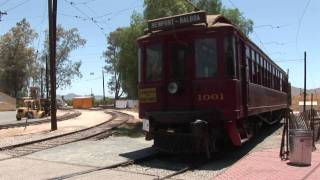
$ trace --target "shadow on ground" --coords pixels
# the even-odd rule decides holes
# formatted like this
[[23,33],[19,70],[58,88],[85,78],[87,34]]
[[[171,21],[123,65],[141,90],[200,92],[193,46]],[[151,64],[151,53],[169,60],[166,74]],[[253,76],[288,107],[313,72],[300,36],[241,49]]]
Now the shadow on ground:
[[[222,152],[215,154],[213,158],[209,160],[209,162],[204,165],[197,168],[197,170],[218,171],[222,170],[230,166],[242,158],[268,137],[274,133],[282,127],[282,123],[277,123],[277,124],[261,129],[257,137],[252,139],[241,147],[239,148],[234,148],[230,147],[224,148]],[[196,164],[200,162],[207,162],[205,154],[196,154],[198,155],[193,154],[185,155],[169,154],[161,153],[160,155],[147,161],[138,164],[147,168],[154,168],[158,169],[171,170],[175,171],[185,167],[188,165]],[[143,149],[136,151],[123,154],[119,155],[130,159],[134,159],[134,158],[146,156],[147,153],[156,152],[151,148],[146,148],[148,149]],[[126,134],[130,134],[130,131],[126,130],[122,130],[118,131]]]

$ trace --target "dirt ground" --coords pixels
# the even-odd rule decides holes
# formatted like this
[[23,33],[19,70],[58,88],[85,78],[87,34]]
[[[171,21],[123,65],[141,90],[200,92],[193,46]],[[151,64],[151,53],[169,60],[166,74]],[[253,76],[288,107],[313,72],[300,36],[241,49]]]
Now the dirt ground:
[[103,111],[94,111],[80,110],[81,114],[79,117],[73,118],[69,120],[63,121],[58,121],[58,130],[55,131],[51,131],[51,124],[47,123],[36,125],[6,129],[0,130],[0,146],[27,141],[29,141],[40,138],[48,137],[56,135],[70,132],[85,128],[90,127],[103,122],[111,118],[111,116]]

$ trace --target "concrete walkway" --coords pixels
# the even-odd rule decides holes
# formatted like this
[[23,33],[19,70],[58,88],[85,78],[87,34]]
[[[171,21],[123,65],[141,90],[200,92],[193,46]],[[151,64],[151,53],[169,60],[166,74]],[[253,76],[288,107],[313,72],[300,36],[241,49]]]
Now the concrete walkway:
[[[87,170],[92,170],[96,168],[113,164],[139,157],[144,156],[148,153],[152,153],[151,142],[147,142],[142,138],[114,137],[109,137],[108,139],[97,141],[82,141],[64,145],[31,154],[23,157],[10,159],[10,156],[0,152],[0,179],[20,180],[23,179],[47,179],[54,178],[75,173],[80,173]],[[154,176],[138,174],[134,174],[127,172],[121,172],[113,170],[102,170],[75,176],[70,179],[140,179],[138,180],[146,179],[154,179]],[[126,147],[122,145],[126,143]]]
[[312,161],[311,166],[301,167],[290,165],[287,163],[290,161],[282,161],[279,157],[279,149],[273,149],[254,152],[248,155],[225,171],[212,179],[219,180],[273,180],[277,179],[278,180],[320,180],[320,145],[317,145],[317,150],[312,153]]

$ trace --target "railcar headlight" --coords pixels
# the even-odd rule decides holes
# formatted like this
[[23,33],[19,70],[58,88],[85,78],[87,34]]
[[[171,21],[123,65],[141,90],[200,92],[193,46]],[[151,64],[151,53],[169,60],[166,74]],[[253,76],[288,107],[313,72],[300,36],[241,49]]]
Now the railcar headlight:
[[170,94],[174,94],[177,93],[178,89],[178,87],[177,83],[173,82],[172,82],[168,84],[168,91]]

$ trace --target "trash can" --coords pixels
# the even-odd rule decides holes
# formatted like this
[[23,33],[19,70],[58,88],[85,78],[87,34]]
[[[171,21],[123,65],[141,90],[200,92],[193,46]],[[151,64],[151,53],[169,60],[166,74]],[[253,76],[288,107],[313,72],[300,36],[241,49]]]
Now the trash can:
[[311,165],[312,145],[312,132],[311,130],[299,129],[293,129],[289,130],[289,146],[290,150],[289,159],[291,164],[298,165]]

